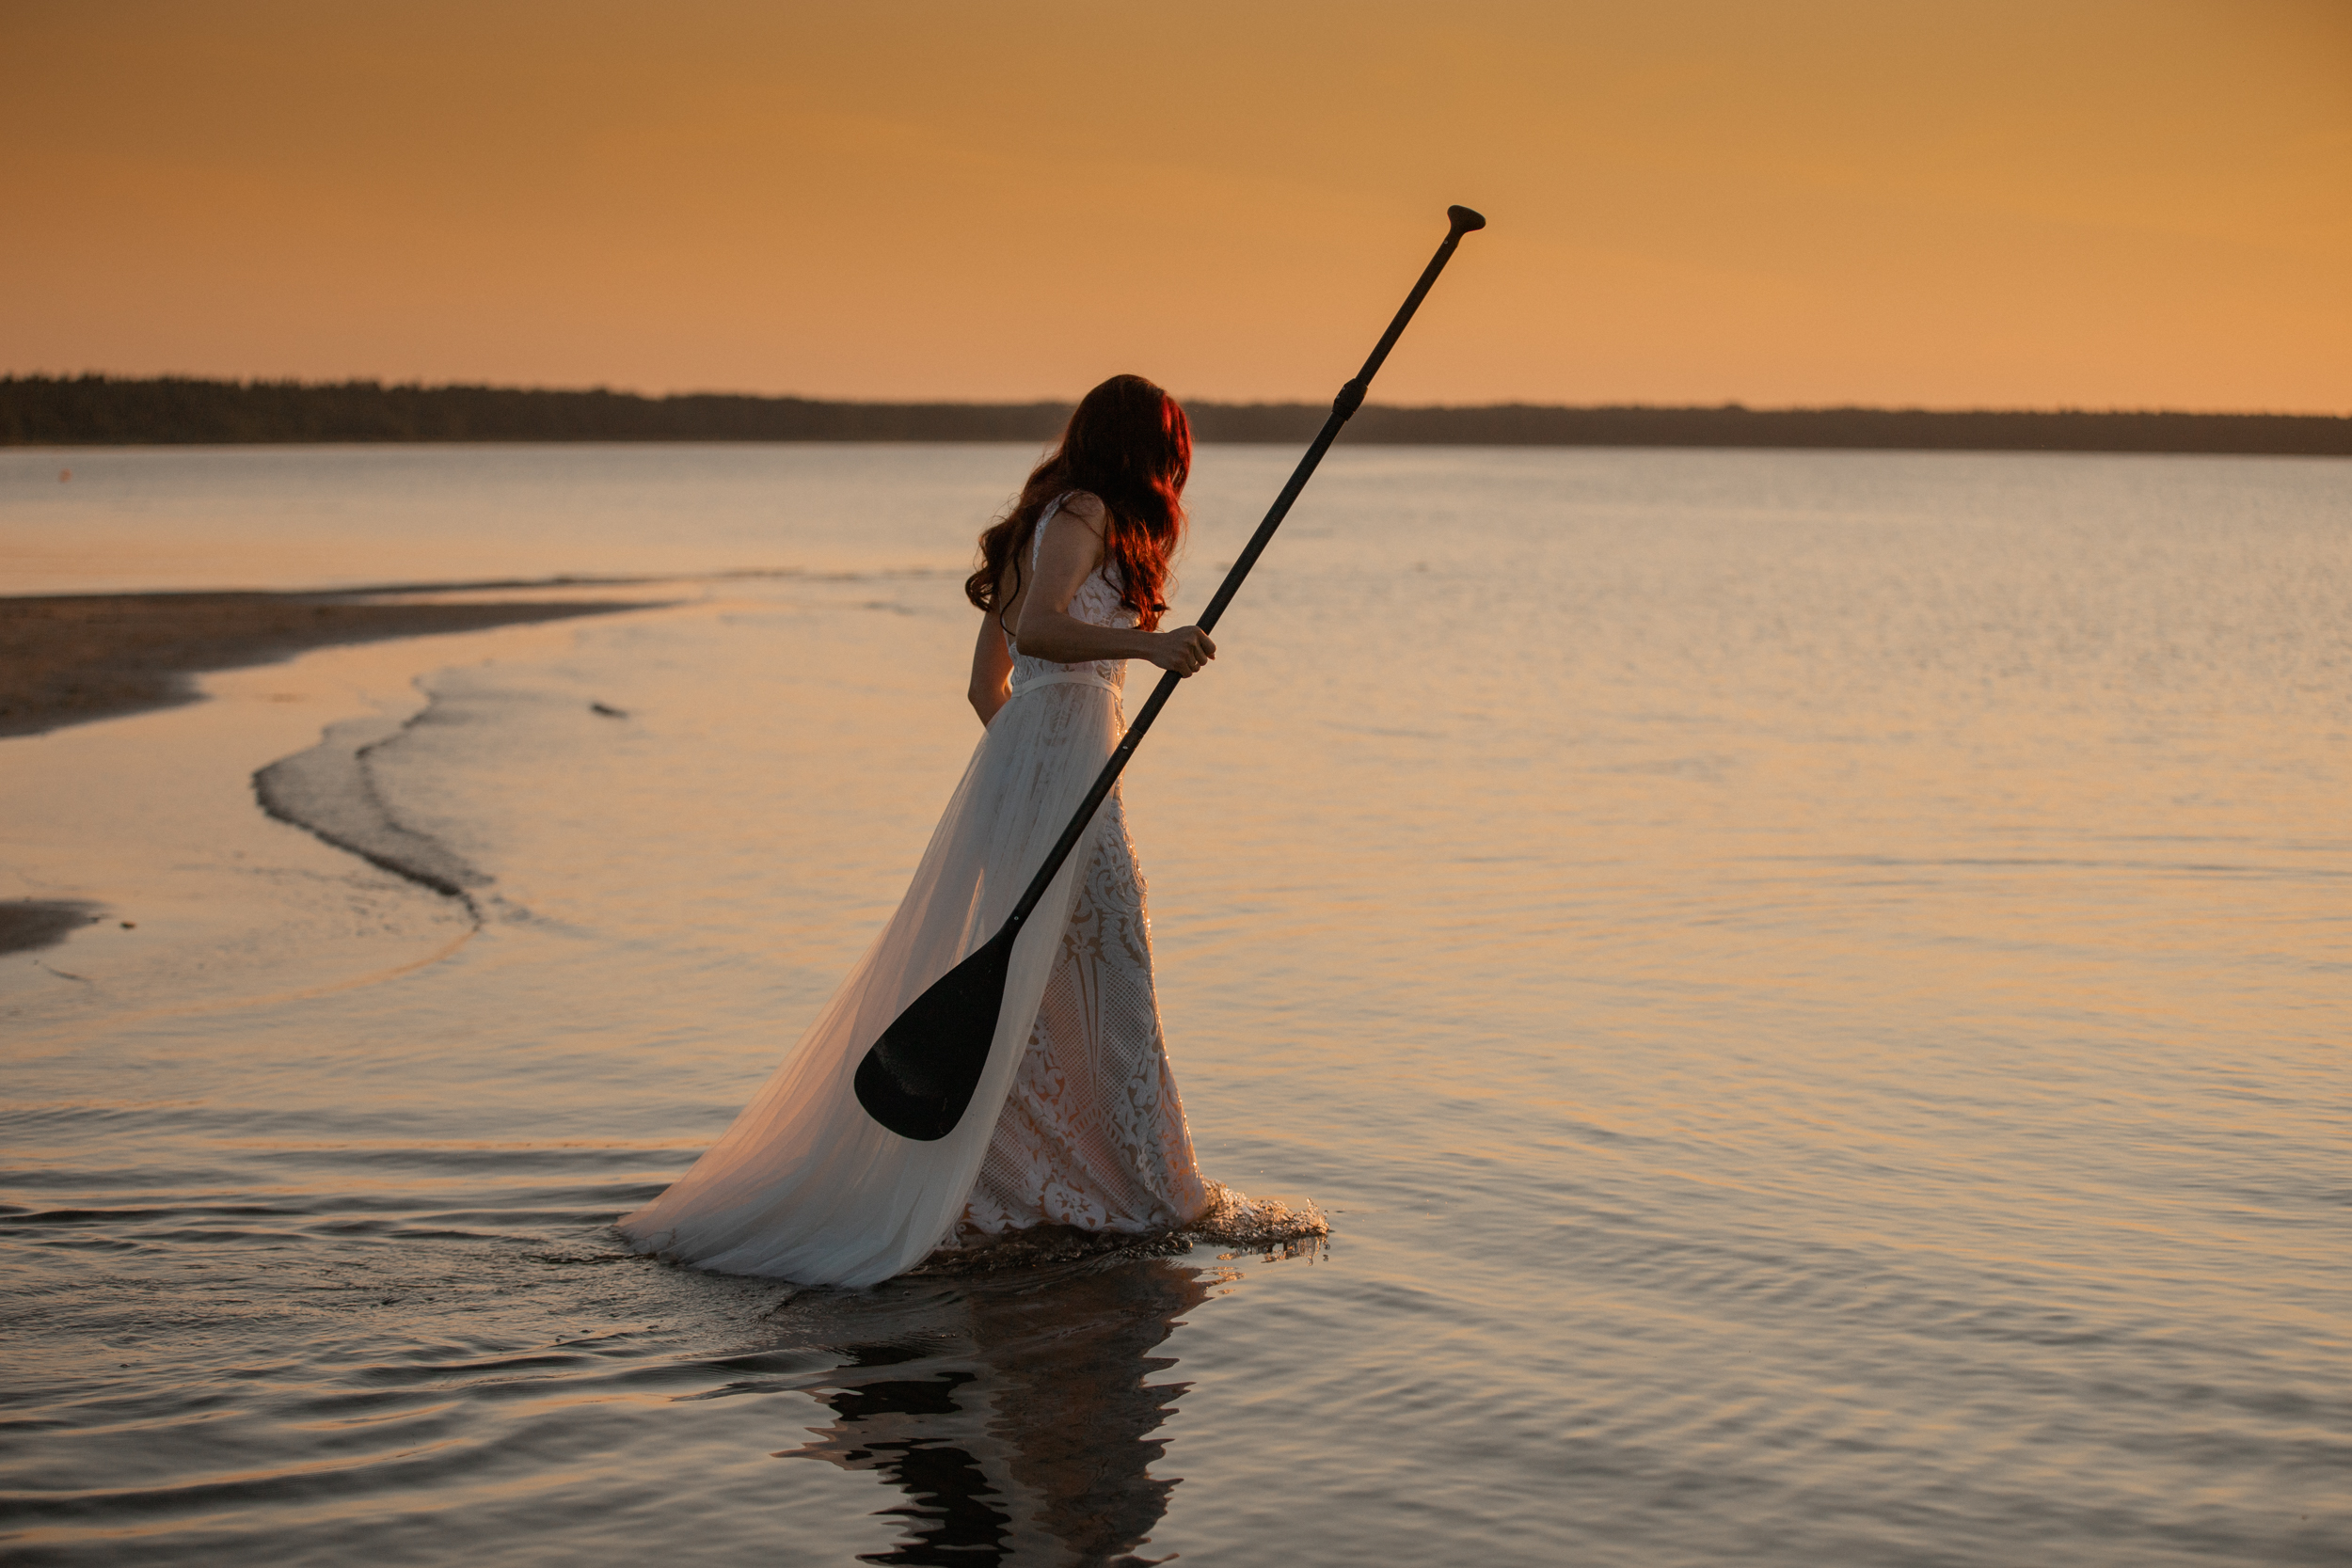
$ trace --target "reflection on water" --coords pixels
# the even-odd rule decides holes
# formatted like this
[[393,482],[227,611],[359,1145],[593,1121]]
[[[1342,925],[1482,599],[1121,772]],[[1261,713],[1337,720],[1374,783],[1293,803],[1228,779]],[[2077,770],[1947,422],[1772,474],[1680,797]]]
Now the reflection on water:
[[[609,1233],[723,1130],[892,907],[973,744],[957,563],[1029,453],[985,451],[99,454],[19,520],[0,453],[0,535],[52,538],[56,570],[263,561],[315,581],[801,564],[647,614],[327,653],[212,680],[219,701],[0,745],[0,897],[105,908],[57,945],[0,957],[0,1307],[13,1365],[0,1405],[0,1554],[87,1563],[1093,1561],[1691,1565],[2342,1563],[2352,1559],[2344,1067],[2352,714],[2352,463],[2015,455],[1339,450],[1225,624],[1219,665],[1169,709],[1124,785],[1148,875],[1171,1053],[1205,1169],[1251,1192],[1312,1192],[1338,1231],[1311,1266],[1253,1264],[1231,1294],[1204,1253],[813,1293],[623,1256]],[[355,717],[403,724],[368,762],[389,816],[488,878],[483,917],[257,811],[250,776]],[[1203,449],[1184,605],[1197,604],[1289,467],[1287,452]]]
[[[909,1537],[894,1548],[859,1560],[896,1564],[997,1562],[1101,1564],[1160,1560],[1133,1557],[1161,1518],[1177,1481],[1151,1473],[1167,1443],[1155,1434],[1189,1385],[1151,1379],[1175,1365],[1174,1357],[1153,1354],[1186,1313],[1208,1299],[1219,1276],[1170,1259],[1087,1262],[946,1282],[917,1278],[882,1289],[906,1300],[882,1308],[884,1317],[920,1314],[922,1328],[842,1349],[850,1360],[817,1391],[836,1418],[804,1445],[779,1453],[881,1475],[907,1498],[877,1512],[905,1519]],[[839,1298],[814,1291],[786,1304],[777,1316],[788,1331],[822,1330]],[[878,1304],[859,1302],[861,1317]]]

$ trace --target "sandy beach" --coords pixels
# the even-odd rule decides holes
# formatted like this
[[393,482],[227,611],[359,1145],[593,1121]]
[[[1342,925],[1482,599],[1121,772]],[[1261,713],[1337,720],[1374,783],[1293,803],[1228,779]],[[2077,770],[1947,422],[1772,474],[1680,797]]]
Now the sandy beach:
[[189,679],[199,673],[270,663],[319,646],[485,629],[492,626],[610,612],[625,606],[595,601],[388,601],[366,592],[120,594],[0,598],[0,737],[39,734],[57,727],[198,700]]
[[[326,645],[483,630],[503,625],[551,621],[635,608],[635,602],[390,599],[371,594],[228,592],[29,596],[0,599],[0,737],[38,735],[65,726],[198,701],[194,677],[204,673],[272,663]],[[103,916],[87,901],[15,899],[0,902],[0,954],[50,947]]]

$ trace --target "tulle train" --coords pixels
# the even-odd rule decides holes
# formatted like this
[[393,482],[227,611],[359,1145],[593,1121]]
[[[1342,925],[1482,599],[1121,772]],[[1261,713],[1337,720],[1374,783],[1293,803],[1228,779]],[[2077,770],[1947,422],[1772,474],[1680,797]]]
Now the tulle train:
[[1006,705],[983,736],[897,911],[802,1039],[714,1147],[658,1199],[619,1223],[637,1248],[716,1271],[852,1286],[875,1283],[910,1269],[951,1235],[964,1209],[1033,1026],[1072,912],[1076,873],[1094,858],[1106,816],[1101,811],[1016,943],[991,1056],[968,1111],[949,1137],[927,1144],[904,1140],[872,1121],[855,1101],[851,1079],[860,1058],[905,1005],[996,931],[1119,739],[1122,727],[1116,694],[1095,686],[1063,683],[1023,694]]

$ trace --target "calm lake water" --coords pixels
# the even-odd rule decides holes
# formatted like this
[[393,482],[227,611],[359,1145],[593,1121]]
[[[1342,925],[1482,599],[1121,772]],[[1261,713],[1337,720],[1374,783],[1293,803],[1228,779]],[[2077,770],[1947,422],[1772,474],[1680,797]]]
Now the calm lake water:
[[[608,1227],[688,1164],[762,1080],[890,908],[978,733],[961,694],[975,619],[959,595],[970,539],[1034,455],[1018,448],[674,447],[0,453],[0,569],[9,592],[678,573],[660,610],[346,650],[208,678],[211,703],[0,744],[0,895],[90,898],[109,916],[55,949],[4,959],[5,1541],[18,1562],[1064,1562],[1679,1564],[2342,1563],[2352,1550],[2352,463],[2273,459],[1342,449],[1218,630],[1224,657],[1173,703],[1127,776],[1174,1062],[1206,1171],[1251,1193],[1316,1199],[1335,1222],[1328,1243],[1286,1257],[1192,1254],[835,1291],[690,1273],[624,1255]],[[249,776],[334,726],[389,816],[494,878],[472,912],[258,813]],[[1203,601],[1294,454],[1206,450],[1179,613]]]

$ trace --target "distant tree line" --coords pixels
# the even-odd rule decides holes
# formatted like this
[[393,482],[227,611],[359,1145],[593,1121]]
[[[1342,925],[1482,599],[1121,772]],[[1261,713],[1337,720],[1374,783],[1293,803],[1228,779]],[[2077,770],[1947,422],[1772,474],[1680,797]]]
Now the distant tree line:
[[1069,414],[1070,404],[986,404],[846,403],[783,397],[694,394],[653,398],[605,389],[554,390],[489,387],[210,380],[176,377],[144,379],[0,377],[0,443],[18,445],[564,441],[1022,441],[1052,439]]
[[[0,445],[562,441],[819,441],[1050,442],[1059,432],[1070,404],[867,403],[722,394],[650,397],[604,389],[551,390],[509,388],[151,378],[0,376]],[[1449,407],[1364,406],[1348,427],[1355,443],[1555,446],[1804,448],[2352,455],[2352,417],[2128,412],[1618,406],[1512,404]],[[1209,442],[1298,444],[1310,439],[1328,412],[1325,404],[1188,403],[1197,437]]]

